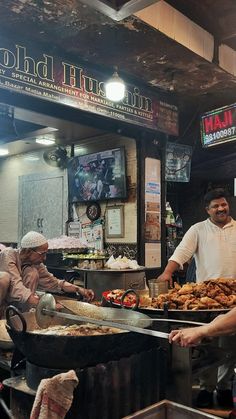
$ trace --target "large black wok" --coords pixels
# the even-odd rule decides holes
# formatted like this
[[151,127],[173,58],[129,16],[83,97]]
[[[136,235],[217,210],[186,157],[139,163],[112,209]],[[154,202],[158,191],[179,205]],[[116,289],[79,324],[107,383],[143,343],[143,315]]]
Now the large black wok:
[[[7,326],[7,330],[15,345],[19,349],[29,362],[41,366],[52,368],[80,368],[118,359],[149,348],[155,344],[155,339],[146,335],[143,335],[130,332],[123,332],[109,335],[87,336],[60,336],[31,333],[32,330],[39,329],[36,320],[35,313],[31,312],[21,314],[14,306],[9,306],[6,311]],[[52,325],[63,324],[72,324],[68,320],[63,322],[61,319],[52,318]],[[135,314],[142,316],[139,312]],[[119,313],[120,310],[114,310]]]

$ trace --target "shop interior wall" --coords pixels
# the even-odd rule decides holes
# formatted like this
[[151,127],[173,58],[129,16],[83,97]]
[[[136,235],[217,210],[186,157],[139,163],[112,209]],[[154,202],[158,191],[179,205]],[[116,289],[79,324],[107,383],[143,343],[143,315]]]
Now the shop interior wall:
[[[63,170],[47,165],[43,158],[43,150],[31,152],[0,159],[0,193],[1,197],[0,204],[0,242],[5,243],[17,243],[18,237],[18,229],[19,187],[19,176],[31,174],[54,174],[58,171],[61,174]],[[105,215],[106,205],[112,205],[122,203],[124,207],[125,237],[114,240],[117,242],[134,243],[137,241],[137,200],[136,196],[137,176],[136,145],[135,140],[121,137],[110,134],[101,138],[89,140],[83,146],[81,154],[86,154],[95,151],[99,151],[121,146],[125,146],[127,175],[128,198],[124,201],[110,201],[101,204],[102,210],[102,215]],[[82,205],[77,208],[79,216],[85,213],[86,205]],[[79,143],[75,149],[80,149]],[[106,241],[115,241],[110,239]]]
[[[125,149],[127,184],[127,199],[123,200],[110,200],[100,203],[102,216],[105,221],[106,215],[107,206],[120,205],[118,204],[124,205],[124,237],[120,238],[107,238],[105,233],[105,239],[106,243],[111,243],[115,241],[117,243],[137,243],[137,163],[136,140],[111,134],[110,134],[99,139],[99,141],[89,141],[86,146],[86,152],[82,154],[92,153],[117,147],[124,147]],[[86,204],[79,203],[76,208],[79,219],[83,222],[89,221],[86,216]],[[75,148],[75,155],[77,152]]]
[[0,204],[0,241],[3,243],[17,243],[18,239],[18,220],[19,198],[19,177],[24,175],[37,174],[60,174],[64,172],[60,169],[52,167],[45,163],[43,156],[43,151],[32,152],[13,156],[6,158],[0,160],[0,193],[1,197]]

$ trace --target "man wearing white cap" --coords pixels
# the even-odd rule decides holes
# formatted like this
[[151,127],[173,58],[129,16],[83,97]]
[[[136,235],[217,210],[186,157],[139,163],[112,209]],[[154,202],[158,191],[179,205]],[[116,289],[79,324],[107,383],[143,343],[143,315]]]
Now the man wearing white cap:
[[[7,248],[0,252],[0,271],[8,272],[10,279],[10,283],[6,297],[6,302],[15,304],[23,310],[27,309],[31,306],[37,305],[39,301],[39,297],[35,293],[37,289],[53,291],[62,291],[70,293],[78,292],[89,301],[94,298],[94,294],[92,290],[79,287],[64,280],[57,279],[53,274],[49,273],[44,263],[48,249],[48,243],[46,238],[38,232],[30,231],[21,239],[21,246],[19,249]],[[2,302],[0,299],[0,305]]]

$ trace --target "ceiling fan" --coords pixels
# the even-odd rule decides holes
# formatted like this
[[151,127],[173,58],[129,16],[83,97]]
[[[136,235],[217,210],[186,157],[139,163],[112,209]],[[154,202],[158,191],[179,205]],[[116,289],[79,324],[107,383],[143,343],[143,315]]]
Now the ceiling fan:
[[44,161],[49,165],[55,167],[62,169],[65,169],[67,166],[68,158],[66,149],[59,146],[55,148],[52,148],[54,149],[44,151],[43,156]]

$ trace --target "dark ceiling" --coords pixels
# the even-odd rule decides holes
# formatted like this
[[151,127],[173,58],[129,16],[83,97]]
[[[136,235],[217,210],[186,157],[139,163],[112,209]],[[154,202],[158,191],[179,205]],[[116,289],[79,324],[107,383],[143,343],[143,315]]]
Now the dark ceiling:
[[[77,0],[1,0],[0,29],[0,34],[29,37],[32,41],[48,43],[52,47],[57,47],[65,51],[74,58],[79,58],[104,67],[111,72],[114,65],[118,66],[122,75],[132,78],[140,79],[154,87],[167,91],[172,90],[174,76],[174,90],[180,98],[180,104],[194,97],[210,96],[210,102],[227,103],[234,99],[236,83],[235,77],[221,69],[215,64],[210,63],[168,37],[131,15],[121,21],[116,21],[104,14],[109,4],[109,14],[113,10],[113,16],[125,7],[127,13],[135,3],[137,9],[141,9],[146,5],[154,2],[145,0],[131,1],[94,1],[88,0],[81,2]],[[236,4],[235,0],[205,0],[201,3],[197,0],[172,0],[168,2],[213,34],[218,41],[223,40],[233,48],[236,44],[235,38]],[[100,11],[95,10],[100,7]]]
[[234,0],[206,0],[202,1],[196,0],[166,0],[169,4],[178,10],[214,36],[215,39],[219,44],[224,43],[236,51],[236,5]]
[[[167,0],[165,1],[200,26],[213,35],[218,43],[223,43],[236,50],[236,27],[235,29],[236,16],[235,1],[233,0],[228,1],[216,0],[206,0],[202,1],[196,0]],[[89,5],[93,4],[93,7],[114,19],[115,20],[120,20],[153,3],[158,2],[158,0],[142,0],[138,1],[122,0],[112,0],[108,1],[98,0],[93,1],[85,0],[81,2]]]
[[177,102],[181,112],[181,135],[185,142],[193,141],[190,131],[194,129],[198,116],[202,112],[235,102],[236,84],[236,78],[222,69],[217,65],[218,47],[221,42],[236,50],[236,0],[167,0],[167,2],[214,36],[215,42],[214,64],[209,62],[145,23],[132,14],[153,3],[153,0],[139,0],[135,1],[113,0],[108,1],[90,0],[1,0],[0,35],[28,38],[33,42],[48,44],[52,48],[60,49],[70,55],[73,60],[80,59],[104,68],[108,74],[112,71],[114,64],[118,66],[121,76],[130,80],[140,80],[158,91],[166,92],[174,97]]

